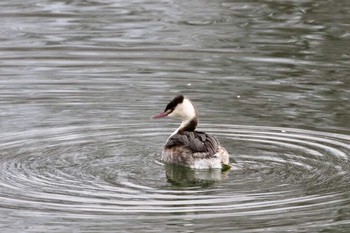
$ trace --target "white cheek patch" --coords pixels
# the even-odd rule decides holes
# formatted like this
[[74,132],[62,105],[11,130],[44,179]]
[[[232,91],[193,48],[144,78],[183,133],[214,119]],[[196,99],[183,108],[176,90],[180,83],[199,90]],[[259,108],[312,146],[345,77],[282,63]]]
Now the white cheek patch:
[[182,110],[183,108],[182,104],[178,104],[176,107],[168,116],[173,117],[181,117],[182,115],[181,113],[184,111]]

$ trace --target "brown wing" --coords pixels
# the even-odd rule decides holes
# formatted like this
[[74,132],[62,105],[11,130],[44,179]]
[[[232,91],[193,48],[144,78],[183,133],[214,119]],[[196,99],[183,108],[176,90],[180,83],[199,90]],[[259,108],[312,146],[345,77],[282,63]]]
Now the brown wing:
[[208,156],[214,155],[217,151],[220,144],[219,143],[214,137],[207,134],[203,132],[195,131],[184,131],[186,132],[176,134],[169,138],[165,146],[165,149],[170,149],[173,147],[182,146],[186,148],[191,150],[193,153],[202,152],[206,152]]

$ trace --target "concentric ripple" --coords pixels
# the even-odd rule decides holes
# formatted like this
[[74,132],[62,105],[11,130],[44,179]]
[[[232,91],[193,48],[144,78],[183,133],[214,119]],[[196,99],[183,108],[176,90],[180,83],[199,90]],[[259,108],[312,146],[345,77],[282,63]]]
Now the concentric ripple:
[[[150,124],[147,128],[142,124],[129,125],[129,134],[120,134],[116,133],[124,130],[122,126],[101,125],[58,128],[37,131],[33,130],[20,134],[3,134],[0,143],[2,150],[0,165],[1,209],[7,212],[9,217],[1,221],[5,224],[26,215],[46,224],[65,219],[65,223],[79,220],[81,229],[88,229],[103,223],[104,229],[111,230],[118,226],[131,226],[135,230],[140,230],[137,223],[150,224],[157,222],[161,228],[167,229],[173,224],[189,225],[200,222],[202,226],[212,227],[219,226],[223,229],[243,229],[247,232],[258,232],[267,228],[273,231],[289,230],[295,228],[312,230],[319,229],[331,229],[335,226],[345,229],[349,226],[349,198],[350,164],[349,159],[350,145],[350,135],[286,128],[227,125],[202,125],[207,131],[216,135],[230,152],[236,163],[229,173],[196,171],[162,166],[158,161],[160,146],[170,129]],[[60,226],[47,224],[44,229],[61,231],[67,228],[64,224]],[[206,225],[207,219],[215,219],[214,224]],[[148,127],[153,127],[154,131],[150,132]],[[260,228],[251,228],[251,224]]]

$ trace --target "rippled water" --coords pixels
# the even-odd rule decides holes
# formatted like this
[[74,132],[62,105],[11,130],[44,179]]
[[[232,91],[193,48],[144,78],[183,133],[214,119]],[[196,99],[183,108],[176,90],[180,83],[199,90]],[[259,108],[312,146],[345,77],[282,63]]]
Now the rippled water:
[[[303,0],[279,1],[207,1],[203,0],[185,1],[115,1],[111,0],[79,1],[38,0],[34,1],[5,0],[0,3],[0,232],[263,232],[350,232],[350,109],[349,105],[350,93],[350,4],[347,0],[330,1]],[[223,173],[216,171],[196,171],[163,165],[159,161],[161,147],[168,136],[177,126],[176,121],[169,120],[157,121],[149,118],[165,108],[166,103],[178,93],[188,95],[196,103],[200,113],[200,129],[215,135],[227,149],[236,163],[232,170]]]

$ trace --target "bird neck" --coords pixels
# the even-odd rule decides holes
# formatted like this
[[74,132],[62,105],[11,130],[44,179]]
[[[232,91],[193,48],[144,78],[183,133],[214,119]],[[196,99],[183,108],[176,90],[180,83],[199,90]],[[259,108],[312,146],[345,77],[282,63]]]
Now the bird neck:
[[186,120],[182,121],[182,122],[180,126],[177,130],[178,133],[181,133],[185,131],[194,131],[198,123],[198,117],[195,117],[189,120]]
[[196,115],[194,118],[187,120],[183,120],[179,128],[174,131],[170,136],[169,138],[178,133],[182,133],[186,131],[194,131],[198,123],[198,118]]

